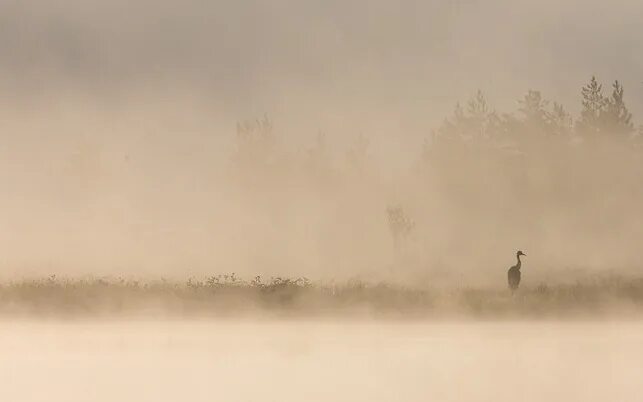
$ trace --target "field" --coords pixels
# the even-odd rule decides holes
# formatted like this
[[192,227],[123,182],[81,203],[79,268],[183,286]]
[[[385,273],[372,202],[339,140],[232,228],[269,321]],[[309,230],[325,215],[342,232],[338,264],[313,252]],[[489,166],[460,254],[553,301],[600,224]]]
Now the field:
[[335,316],[426,319],[451,317],[489,319],[567,318],[576,317],[640,317],[643,312],[643,279],[612,276],[600,276],[569,284],[523,286],[513,295],[505,288],[465,287],[432,287],[428,284],[405,285],[392,283],[373,283],[357,280],[342,282],[313,282],[306,278],[279,278],[243,280],[232,274],[210,277],[202,280],[190,279],[184,282],[164,280],[152,281],[141,281],[118,278],[60,278],[54,277],[8,282],[0,285],[0,315],[34,317],[123,317],[134,316],[187,318],[204,317],[235,317],[254,316],[259,313],[265,317],[300,317],[307,318]]

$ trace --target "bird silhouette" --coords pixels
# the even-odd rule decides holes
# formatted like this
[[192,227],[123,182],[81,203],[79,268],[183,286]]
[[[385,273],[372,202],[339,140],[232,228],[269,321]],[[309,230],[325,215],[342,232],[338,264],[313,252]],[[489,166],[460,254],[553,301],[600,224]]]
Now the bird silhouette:
[[521,273],[520,271],[521,267],[521,263],[520,256],[527,256],[523,252],[519,250],[516,254],[517,260],[517,264],[511,267],[508,271],[508,284],[510,289],[513,293],[519,286],[521,278]]

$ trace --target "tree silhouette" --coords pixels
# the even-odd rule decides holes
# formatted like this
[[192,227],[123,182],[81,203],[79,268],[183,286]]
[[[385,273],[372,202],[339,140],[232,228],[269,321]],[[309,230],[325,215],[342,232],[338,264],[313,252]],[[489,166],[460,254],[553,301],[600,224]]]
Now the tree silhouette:
[[623,99],[624,91],[623,87],[617,79],[613,84],[613,91],[611,97],[607,100],[607,105],[603,113],[603,123],[606,129],[616,135],[631,135],[634,131],[634,126],[632,120],[632,116],[625,104]]
[[589,138],[610,135],[615,135],[619,137],[626,137],[634,132],[634,126],[632,120],[632,116],[625,104],[624,99],[624,91],[623,87],[618,80],[614,82],[612,86],[613,90],[611,95],[607,98],[602,92],[602,85],[597,82],[596,78],[593,75],[590,83],[582,88],[582,103],[583,107],[580,118],[576,127],[578,132],[582,135]]
[[250,120],[237,123],[236,132],[236,159],[242,166],[247,167],[253,166],[257,167],[261,166],[265,167],[269,162],[275,143],[275,138],[273,130],[273,123],[266,115],[262,119]]
[[549,102],[543,99],[540,91],[528,90],[527,94],[519,102],[520,107],[519,110],[524,116],[524,120],[528,125],[536,127],[543,127],[548,123],[549,117],[549,113],[545,110]]
[[598,83],[595,76],[592,76],[589,84],[588,84],[581,89],[582,101],[582,109],[580,118],[577,123],[576,127],[578,132],[582,135],[587,136],[597,136],[601,131],[601,118],[608,103],[608,99],[606,99],[602,92],[602,84]]
[[552,133],[558,136],[567,136],[572,133],[573,127],[573,121],[572,117],[565,109],[560,103],[554,102],[552,107],[552,111],[548,117],[549,121],[549,125]]
[[496,114],[489,106],[485,96],[482,91],[478,90],[474,96],[467,101],[465,110],[459,102],[455,106],[452,117],[445,120],[434,136],[435,143],[454,142],[459,142],[472,143],[478,141],[491,139],[497,134],[500,120]]
[[393,238],[395,247],[398,251],[402,240],[402,239],[407,237],[412,231],[415,225],[411,218],[407,215],[401,206],[392,206],[387,208],[387,213],[389,228]]

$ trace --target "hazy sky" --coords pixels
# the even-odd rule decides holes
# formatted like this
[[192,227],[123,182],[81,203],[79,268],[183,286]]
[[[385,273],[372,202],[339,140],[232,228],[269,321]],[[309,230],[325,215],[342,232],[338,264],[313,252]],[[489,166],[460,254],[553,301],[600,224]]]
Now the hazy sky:
[[210,98],[235,117],[267,112],[283,115],[303,113],[317,124],[323,124],[329,113],[369,114],[386,110],[394,120],[439,119],[457,101],[479,88],[487,92],[493,102],[506,107],[529,88],[541,89],[546,96],[563,101],[575,110],[579,87],[594,73],[607,84],[616,78],[624,82],[632,108],[643,106],[643,33],[640,22],[643,6],[639,1],[566,1],[452,0],[418,1],[350,0],[317,2],[284,0],[266,1],[138,0],[134,1],[64,0],[56,2],[5,0],[0,4],[0,69],[6,94],[29,89],[28,96],[45,92],[72,89],[97,96],[114,91],[124,96],[145,88],[167,90],[177,86]]

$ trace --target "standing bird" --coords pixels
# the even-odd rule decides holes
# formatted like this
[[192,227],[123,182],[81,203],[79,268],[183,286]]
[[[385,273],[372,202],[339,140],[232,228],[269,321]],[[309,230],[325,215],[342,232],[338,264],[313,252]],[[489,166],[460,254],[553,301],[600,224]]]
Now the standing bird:
[[517,259],[517,264],[511,267],[508,271],[508,283],[509,287],[513,293],[518,287],[520,283],[521,277],[521,271],[520,273],[521,266],[521,262],[520,258],[522,255],[527,256],[523,252],[519,250],[516,255]]

